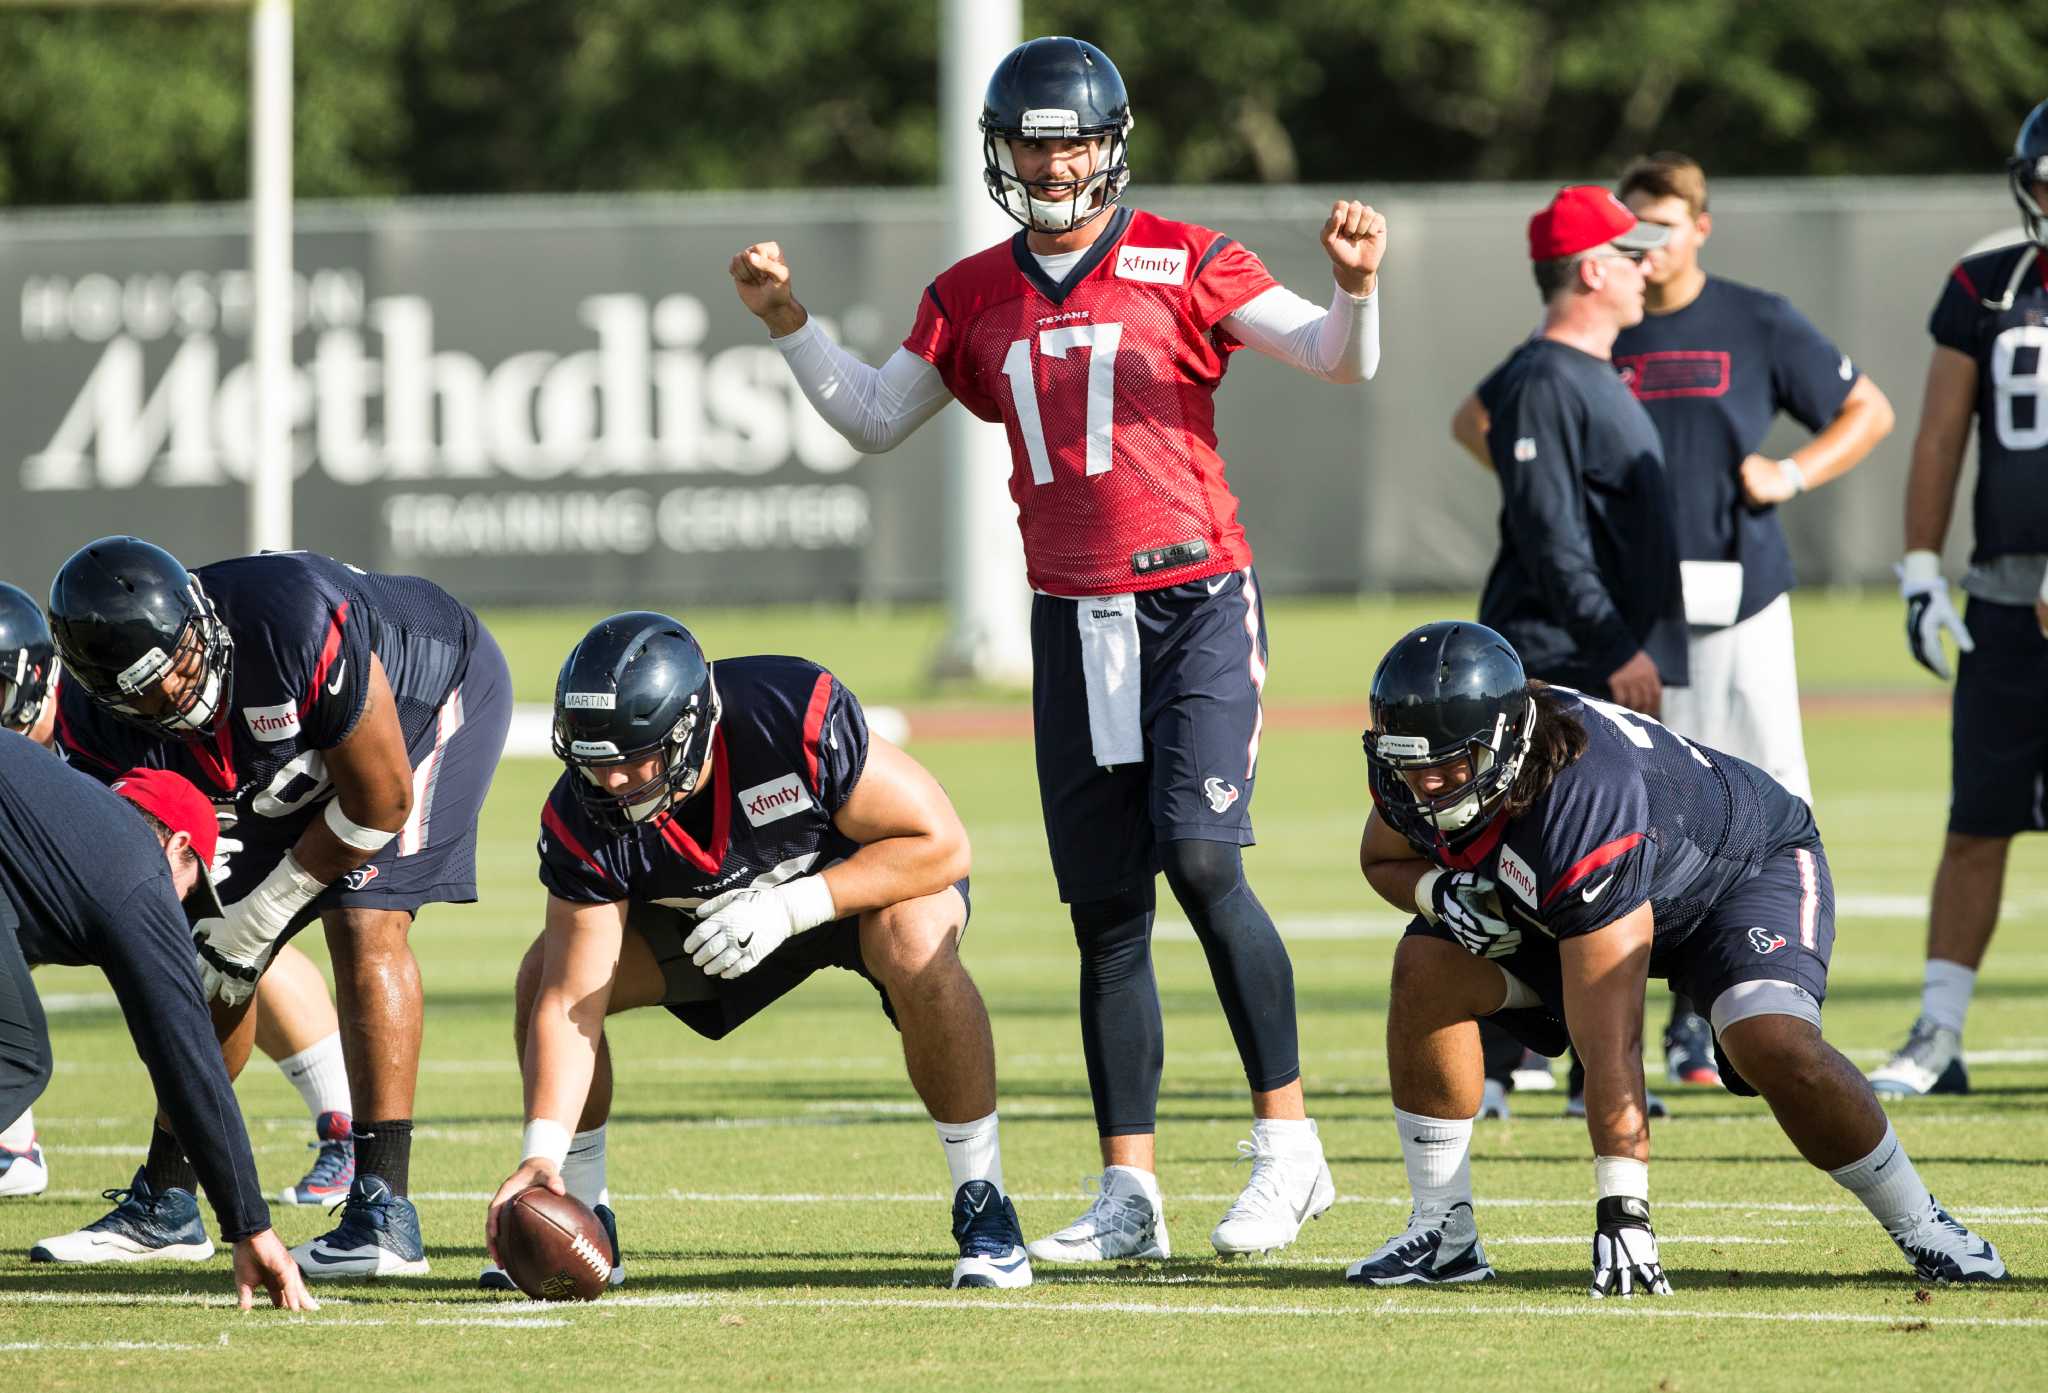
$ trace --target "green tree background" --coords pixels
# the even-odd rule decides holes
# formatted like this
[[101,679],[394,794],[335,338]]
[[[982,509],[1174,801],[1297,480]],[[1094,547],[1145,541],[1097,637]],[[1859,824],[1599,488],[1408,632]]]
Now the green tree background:
[[[1118,0],[1029,0],[1026,31],[1080,33],[1115,56],[1135,96],[1134,159],[1147,182],[1374,182],[1604,175],[1639,149],[1672,146],[1697,154],[1716,175],[1888,175],[1995,170],[2023,114],[2048,93],[2048,6],[2000,0],[1370,0]],[[303,197],[925,184],[935,175],[938,0],[760,0],[682,5],[670,0],[298,0],[296,182]],[[39,11],[0,10],[0,203],[19,206],[231,199],[246,185],[247,19],[240,12]]]

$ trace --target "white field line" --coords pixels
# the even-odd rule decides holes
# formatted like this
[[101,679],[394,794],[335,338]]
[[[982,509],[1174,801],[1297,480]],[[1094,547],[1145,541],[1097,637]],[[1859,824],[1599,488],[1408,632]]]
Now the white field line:
[[223,1348],[227,1343],[224,1337],[218,1344],[208,1345],[181,1343],[124,1341],[86,1342],[20,1342],[0,1343],[0,1352],[37,1352],[41,1351],[84,1352],[117,1351],[165,1351],[186,1352]]
[[568,1327],[572,1322],[564,1318],[530,1317],[457,1317],[453,1318],[424,1318],[414,1321],[415,1326],[444,1326],[485,1327],[505,1329],[543,1329]]

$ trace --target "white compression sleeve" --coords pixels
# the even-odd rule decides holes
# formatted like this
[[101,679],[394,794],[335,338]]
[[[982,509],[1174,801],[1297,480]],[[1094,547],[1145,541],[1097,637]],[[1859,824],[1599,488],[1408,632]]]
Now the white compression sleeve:
[[1354,383],[1372,379],[1378,367],[1380,352],[1377,292],[1356,298],[1335,285],[1328,309],[1321,309],[1282,286],[1273,286],[1224,318],[1222,326],[1247,346],[1325,380],[1340,383]]
[[952,399],[937,370],[929,362],[899,347],[880,370],[849,354],[820,329],[815,319],[810,319],[796,332],[771,340],[782,353],[799,386],[820,416],[860,452],[877,453],[892,449]]

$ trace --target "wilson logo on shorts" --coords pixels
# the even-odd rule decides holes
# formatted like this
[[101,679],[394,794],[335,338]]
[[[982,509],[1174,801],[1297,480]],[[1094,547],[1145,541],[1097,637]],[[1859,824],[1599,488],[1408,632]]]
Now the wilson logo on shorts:
[[1237,801],[1240,793],[1236,787],[1214,776],[1208,776],[1204,783],[1204,793],[1213,811],[1219,814],[1223,813]]
[[1784,936],[1769,931],[1761,927],[1750,927],[1747,935],[1751,945],[1759,955],[1768,955],[1786,946],[1788,941]]

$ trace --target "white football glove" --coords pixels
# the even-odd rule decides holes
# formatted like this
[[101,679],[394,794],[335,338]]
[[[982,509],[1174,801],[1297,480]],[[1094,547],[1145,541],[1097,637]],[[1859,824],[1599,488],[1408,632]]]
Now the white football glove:
[[[229,919],[210,918],[199,921],[193,930],[203,997],[230,1007],[239,1005],[251,997],[273,953],[267,944],[256,951],[254,957],[238,956],[225,946],[235,938]],[[231,918],[235,907],[229,908]]]
[[1512,953],[1521,943],[1520,931],[1492,912],[1499,902],[1486,903],[1496,890],[1495,882],[1472,871],[1432,871],[1416,884],[1418,910],[1432,922],[1449,929],[1463,947],[1477,956],[1502,957]]
[[1627,1196],[1611,1196],[1598,1200],[1596,1207],[1596,1229],[1592,1252],[1593,1272],[1589,1295],[1597,1299],[1613,1295],[1630,1298],[1637,1290],[1657,1295],[1671,1295],[1672,1289],[1661,1265],[1656,1239],[1649,1223],[1647,1201]]
[[302,909],[316,898],[324,886],[299,867],[294,856],[288,851],[275,868],[247,895],[225,907],[225,916],[202,919],[194,927],[194,942],[200,958],[202,984],[208,998],[235,1007],[253,995],[256,984],[274,954],[276,944]]
[[1940,640],[1944,630],[1953,636],[1960,653],[1973,652],[1974,641],[1948,596],[1946,582],[1939,572],[1939,557],[1932,551],[1918,550],[1909,552],[1896,569],[1901,581],[1901,595],[1907,601],[1906,633],[1909,651],[1914,659],[1944,681],[1950,679],[1953,673]]
[[758,889],[749,887],[717,897],[699,908],[701,919],[682,947],[706,975],[730,979],[742,976],[766,959],[790,937],[838,917],[830,891],[820,876],[802,876],[773,887]]

